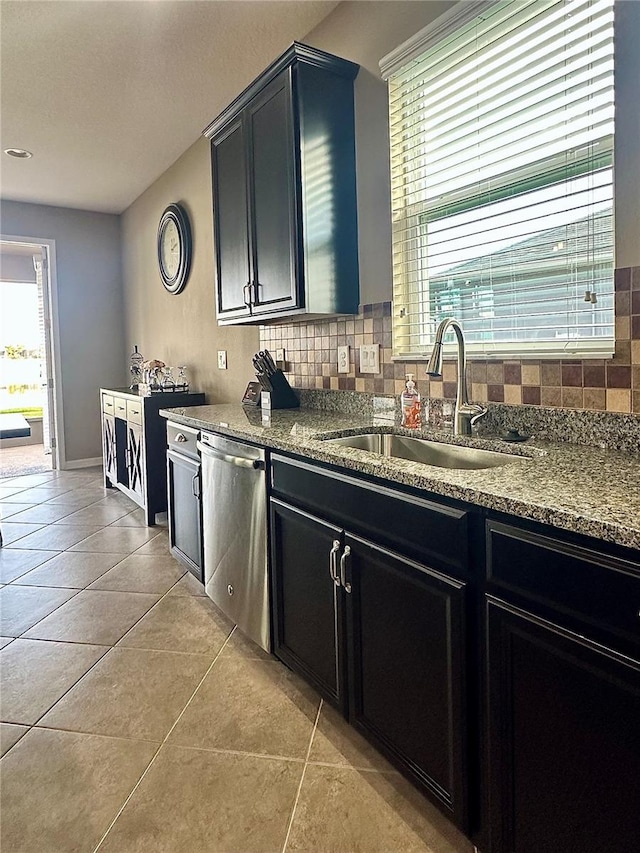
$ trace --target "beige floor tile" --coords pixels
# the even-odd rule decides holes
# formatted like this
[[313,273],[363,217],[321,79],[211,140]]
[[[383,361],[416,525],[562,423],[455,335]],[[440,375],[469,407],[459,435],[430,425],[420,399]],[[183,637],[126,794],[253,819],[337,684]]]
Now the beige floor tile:
[[93,504],[100,498],[94,494],[82,494],[75,490],[51,499],[46,502],[46,506],[63,506],[69,509],[69,515],[73,512]]
[[[27,638],[54,640],[83,643],[94,643],[100,645],[114,645],[158,600],[158,596],[146,594],[83,590],[75,595],[75,598],[50,617],[44,619],[27,633]],[[0,590],[1,594],[6,590]]]
[[[168,533],[166,530],[160,530],[136,552],[139,554],[170,555],[170,549]],[[157,527],[155,528],[147,528],[151,530],[157,531]]]
[[54,483],[48,483],[41,486],[36,486],[20,492],[21,496],[20,502],[27,501],[34,504],[41,503],[60,496],[70,491],[69,487],[64,485],[57,485]]
[[[28,511],[31,509],[35,508],[34,505],[17,503],[12,503],[8,501],[0,501],[0,519],[6,519],[14,517],[16,514]],[[26,517],[24,520],[29,521]]]
[[156,534],[152,528],[116,528],[106,527],[83,541],[73,546],[68,550],[77,551],[86,551],[130,554]]
[[82,589],[86,587],[123,559],[123,554],[75,552],[66,551],[54,556],[45,563],[20,576],[18,581],[20,585],[53,586],[63,588],[75,588]]
[[21,475],[9,478],[5,478],[1,481],[4,486],[4,484],[11,485],[20,486],[25,489],[30,487],[39,486],[55,481],[54,472],[50,471],[51,472],[45,472]]
[[206,595],[203,584],[188,570],[184,575],[170,590],[168,595],[173,596],[198,596],[203,597]]
[[62,526],[67,524],[86,525],[95,525],[103,527],[128,514],[129,509],[115,504],[108,506],[94,504],[75,511],[58,521],[58,525]]
[[14,638],[8,637],[0,637],[0,650],[4,648],[12,642],[14,641]]
[[34,728],[30,730],[2,760],[2,850],[29,853],[91,853],[149,763],[157,747],[150,743]]
[[0,485],[0,500],[10,499],[14,502],[21,502],[27,504],[32,504],[38,502],[35,500],[31,500],[28,498],[21,500],[17,496],[23,493],[27,490],[22,486],[12,485]]
[[161,742],[184,707],[211,663],[209,657],[161,651],[114,648],[39,721],[40,726]]
[[15,543],[15,547],[26,549],[36,549],[54,551],[63,551],[78,543],[102,529],[100,525],[85,525],[63,526],[55,524],[50,524],[37,531],[23,537]]
[[136,553],[125,558],[120,563],[98,579],[91,585],[90,589],[97,589],[144,592],[163,594],[173,586],[182,576],[186,570],[172,557],[149,555],[141,555]]
[[384,759],[376,749],[372,746],[347,723],[340,713],[324,702],[315,732],[309,756],[309,762],[318,762],[352,767],[357,769],[376,770],[383,772],[394,772],[394,768]]
[[306,769],[286,849],[287,853],[320,853],[408,853],[471,853],[473,846],[402,777],[339,767],[331,767],[308,764]]
[[43,524],[32,523],[2,522],[3,547],[9,546],[16,541],[23,540],[31,534],[43,528]]
[[0,631],[3,636],[19,636],[75,595],[77,591],[66,589],[33,587],[10,585],[0,589]]
[[133,511],[127,511],[127,513],[116,520],[112,522],[111,526],[116,527],[147,527],[146,516],[144,510],[140,508]]
[[0,719],[4,722],[18,723],[30,725],[36,722],[92,667],[107,650],[104,646],[18,639],[0,653]]
[[0,583],[9,583],[23,575],[35,567],[41,565],[56,555],[49,551],[42,551],[27,549],[10,549],[0,548]]
[[16,725],[5,723],[0,723],[0,758],[7,753],[29,729],[29,726]]
[[304,759],[308,749],[320,701],[315,692],[277,661],[247,660],[237,656],[217,660],[172,733],[169,742],[186,746],[229,750]]
[[220,650],[231,631],[233,626],[207,598],[167,596],[121,639],[118,646],[166,650],[208,655],[211,660]]
[[221,656],[226,657],[237,655],[243,658],[249,659],[254,658],[259,660],[274,661],[274,657],[265,651],[253,641],[247,637],[236,627],[228,642],[221,652]]
[[69,507],[63,505],[39,504],[27,508],[23,506],[18,516],[13,516],[15,521],[24,522],[50,524],[64,517],[70,513]]
[[174,748],[165,746],[100,847],[99,853],[204,853],[279,853],[283,845],[302,770],[302,763]]

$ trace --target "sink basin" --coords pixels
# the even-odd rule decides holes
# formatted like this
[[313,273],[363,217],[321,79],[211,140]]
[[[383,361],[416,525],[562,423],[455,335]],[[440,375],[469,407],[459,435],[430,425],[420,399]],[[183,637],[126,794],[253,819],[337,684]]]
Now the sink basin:
[[513,463],[525,461],[527,457],[451,444],[430,440],[391,434],[366,433],[358,435],[326,440],[328,442],[390,457],[394,457],[439,467],[454,469],[482,469],[502,466]]

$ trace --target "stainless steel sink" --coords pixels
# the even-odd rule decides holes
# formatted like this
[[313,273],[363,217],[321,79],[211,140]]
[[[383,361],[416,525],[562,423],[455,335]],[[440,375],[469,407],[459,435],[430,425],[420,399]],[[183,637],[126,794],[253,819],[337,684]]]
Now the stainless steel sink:
[[359,435],[325,440],[329,443],[333,443],[389,457],[395,457],[443,468],[458,469],[482,469],[502,466],[513,463],[525,461],[527,457],[428,440],[392,434],[365,433]]

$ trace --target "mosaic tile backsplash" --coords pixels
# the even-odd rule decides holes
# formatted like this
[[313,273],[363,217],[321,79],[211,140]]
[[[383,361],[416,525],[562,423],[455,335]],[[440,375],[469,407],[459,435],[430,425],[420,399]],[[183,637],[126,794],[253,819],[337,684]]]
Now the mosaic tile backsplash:
[[[473,401],[632,413],[640,413],[640,266],[615,270],[615,354],[612,359],[560,360],[469,360],[467,376],[470,396]],[[362,305],[360,314],[290,324],[260,327],[261,347],[269,349],[274,355],[278,348],[285,348],[285,371],[291,384],[298,389],[330,389],[394,395],[402,393],[407,372],[414,373],[421,394],[437,399],[455,399],[456,379],[456,360],[444,361],[442,381],[428,380],[425,375],[425,363],[392,361],[392,313],[391,302]],[[380,373],[376,375],[360,373],[359,346],[371,343],[380,344]],[[337,346],[349,345],[351,364],[349,374],[337,374]]]

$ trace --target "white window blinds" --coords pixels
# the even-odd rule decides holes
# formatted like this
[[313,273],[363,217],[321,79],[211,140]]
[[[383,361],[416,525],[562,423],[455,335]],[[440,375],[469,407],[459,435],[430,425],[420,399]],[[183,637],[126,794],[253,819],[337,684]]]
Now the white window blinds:
[[486,3],[463,3],[380,63],[389,82],[393,244],[394,354],[407,357],[426,354],[439,320],[452,315],[462,322],[471,352],[488,356],[611,355],[614,337],[613,276],[613,58],[613,0],[506,0]]

